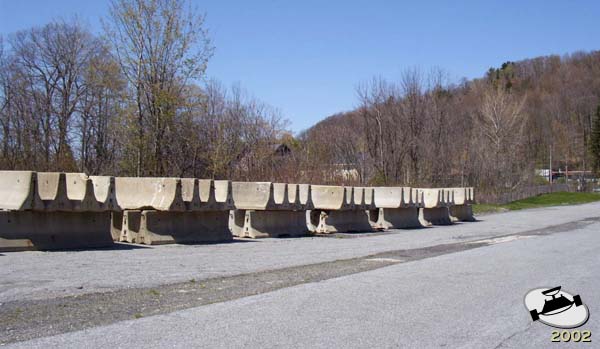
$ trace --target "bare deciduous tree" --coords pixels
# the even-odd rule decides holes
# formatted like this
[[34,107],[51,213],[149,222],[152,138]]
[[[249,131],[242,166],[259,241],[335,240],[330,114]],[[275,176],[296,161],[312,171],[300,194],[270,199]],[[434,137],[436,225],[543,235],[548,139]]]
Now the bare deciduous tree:
[[136,138],[136,175],[146,174],[161,175],[168,171],[168,161],[165,155],[166,147],[172,140],[170,136],[177,118],[184,89],[190,83],[202,77],[209,59],[212,55],[213,49],[204,27],[204,16],[191,9],[189,3],[183,0],[115,0],[111,2],[109,20],[104,23],[107,37],[111,43],[126,78],[131,87],[133,101],[136,106],[137,122],[130,125],[135,126],[131,136]]

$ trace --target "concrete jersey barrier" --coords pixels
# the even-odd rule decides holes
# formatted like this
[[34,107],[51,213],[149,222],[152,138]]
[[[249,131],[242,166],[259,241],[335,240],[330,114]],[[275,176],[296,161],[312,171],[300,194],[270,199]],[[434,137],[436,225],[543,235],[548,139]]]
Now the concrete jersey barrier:
[[234,204],[232,194],[232,182],[228,180],[220,180],[200,179],[198,180],[201,205],[201,210],[212,211],[230,210],[234,208]]
[[32,209],[36,174],[32,171],[0,171],[0,209],[5,210],[28,210]]
[[92,181],[94,189],[94,194],[97,201],[101,210],[110,211],[121,211],[116,199],[115,188],[115,178],[111,176],[89,176],[89,179]]
[[352,192],[351,187],[315,185],[311,185],[311,197],[314,209],[327,210],[345,210],[352,209]]
[[474,188],[472,187],[466,187],[467,193],[467,204],[474,204],[475,202]]
[[195,178],[181,178],[182,188],[182,197],[187,211],[220,211],[229,210],[234,208],[233,201],[231,194],[231,182],[227,180],[193,179]]
[[93,180],[88,177],[85,173],[66,173],[66,182],[67,196],[72,205],[73,211],[84,211],[97,212],[110,210],[104,203],[98,200],[95,194],[95,186]]
[[354,187],[262,182],[235,182],[209,179],[89,176],[83,173],[16,171],[0,171],[0,212],[5,217],[0,234],[0,250],[73,248],[107,246],[113,238],[123,241],[150,244],[188,242],[214,242],[230,240],[232,230],[236,236],[255,237],[302,236],[309,230],[319,233],[365,232],[374,229],[400,228],[436,224],[451,224],[451,220],[472,221],[473,188]]
[[236,209],[249,210],[288,210],[296,208],[289,202],[288,185],[284,183],[258,182],[232,182],[232,193],[234,205]]
[[74,173],[15,171],[0,172],[0,191],[3,195],[0,202],[2,219],[0,221],[0,251],[19,251],[23,250],[103,247],[112,245],[110,212],[103,212],[94,194],[94,184],[84,173]]
[[298,184],[298,196],[301,207],[301,209],[305,210],[309,210],[314,209],[314,205],[312,199],[312,186],[309,184]]
[[412,199],[413,193],[410,187],[374,187],[375,205],[378,208],[394,208],[411,207],[416,206]]
[[73,211],[94,212],[101,211],[100,206],[95,197],[93,183],[84,173],[39,172],[31,176],[32,180],[32,186],[30,187],[32,198],[32,204],[31,209],[38,211]]
[[472,199],[472,188],[460,187],[462,188],[448,188],[448,190],[452,191],[452,203],[455,205],[464,205],[471,204],[473,200]]
[[354,201],[357,206],[364,209],[368,210],[376,208],[375,201],[375,196],[376,196],[374,187],[354,187]]
[[185,205],[183,200],[181,179],[177,178],[162,178],[140,177],[115,177],[115,192],[118,205],[123,209],[133,210],[138,209],[153,209],[161,211],[185,211]]
[[441,188],[415,188],[418,195],[421,195],[423,201],[422,204],[424,208],[431,208],[446,207],[450,205],[451,203],[452,192],[449,190]]

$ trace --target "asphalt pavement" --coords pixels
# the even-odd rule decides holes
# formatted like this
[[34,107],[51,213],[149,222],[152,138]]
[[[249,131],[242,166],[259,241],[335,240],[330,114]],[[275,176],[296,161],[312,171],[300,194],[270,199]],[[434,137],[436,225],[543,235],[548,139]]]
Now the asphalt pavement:
[[69,252],[36,252],[4,253],[0,260],[0,342],[15,347],[313,347],[431,347],[500,348],[551,347],[561,344],[550,342],[552,328],[532,320],[522,301],[527,291],[540,286],[561,286],[569,292],[580,294],[592,316],[581,329],[592,331],[592,343],[569,343],[569,347],[591,347],[600,332],[598,317],[600,313],[600,203],[583,205],[547,208],[482,216],[480,222],[424,229],[392,231],[384,234],[350,234],[327,238],[272,239],[219,245],[178,246]]

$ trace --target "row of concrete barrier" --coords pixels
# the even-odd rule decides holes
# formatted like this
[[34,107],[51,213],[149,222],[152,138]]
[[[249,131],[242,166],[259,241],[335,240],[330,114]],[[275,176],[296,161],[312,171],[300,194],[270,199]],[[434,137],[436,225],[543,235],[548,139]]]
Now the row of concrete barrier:
[[0,251],[36,249],[59,249],[104,247],[112,245],[114,241],[145,244],[222,242],[232,240],[234,236],[254,238],[353,232],[363,232],[399,228],[413,228],[437,224],[450,224],[454,221],[474,221],[471,205],[474,201],[472,188],[349,187],[261,182],[238,182],[184,178],[153,178],[88,176],[82,173],[50,173],[26,171],[0,171]]

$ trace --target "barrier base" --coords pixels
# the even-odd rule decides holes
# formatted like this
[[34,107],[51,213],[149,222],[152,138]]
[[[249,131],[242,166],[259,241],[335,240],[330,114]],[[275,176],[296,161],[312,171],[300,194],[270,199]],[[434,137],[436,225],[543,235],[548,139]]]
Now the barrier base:
[[122,230],[123,218],[123,212],[111,212],[111,234],[114,242],[115,241],[120,241],[121,234]]
[[113,240],[111,236],[111,225],[110,212],[49,212],[27,211],[0,211],[0,252],[13,251],[36,250],[77,249],[107,247],[113,245]]
[[419,219],[419,209],[416,207],[406,207],[404,208],[379,208],[379,215],[375,227],[379,229],[393,229],[416,228],[423,227]]
[[455,206],[451,206],[450,209],[450,214],[453,220],[458,221],[471,222],[476,221],[475,217],[473,215],[472,205],[457,205]]
[[305,219],[308,230],[312,233],[316,233],[317,231],[317,227],[319,226],[320,218],[320,213],[322,213],[318,210],[307,210]]
[[246,210],[241,210],[235,209],[237,210],[229,210],[229,228],[231,232],[234,236],[241,237],[245,237],[245,233],[244,229],[246,220]]
[[149,245],[181,243],[191,243],[224,242],[233,240],[228,227],[229,211],[193,211],[181,212],[146,210],[143,211],[126,211],[124,215],[122,241],[132,242]]
[[439,207],[435,208],[419,208],[419,219],[420,223],[424,226],[439,225],[451,225],[452,221],[450,216],[448,207]]
[[[122,220],[120,225],[121,229],[118,241],[122,242],[135,243],[142,243],[141,229],[142,211],[138,210],[124,210],[121,215]],[[113,218],[113,226],[115,230],[118,225],[118,219],[119,215],[115,215]]]
[[328,211],[320,210],[319,223],[315,231],[322,234],[337,233],[360,232],[369,232],[374,231],[370,223],[367,211],[363,210],[338,210]]
[[252,238],[279,237],[293,237],[306,235],[309,231],[306,222],[306,215],[305,211],[288,211],[248,210],[245,215],[244,236]]

